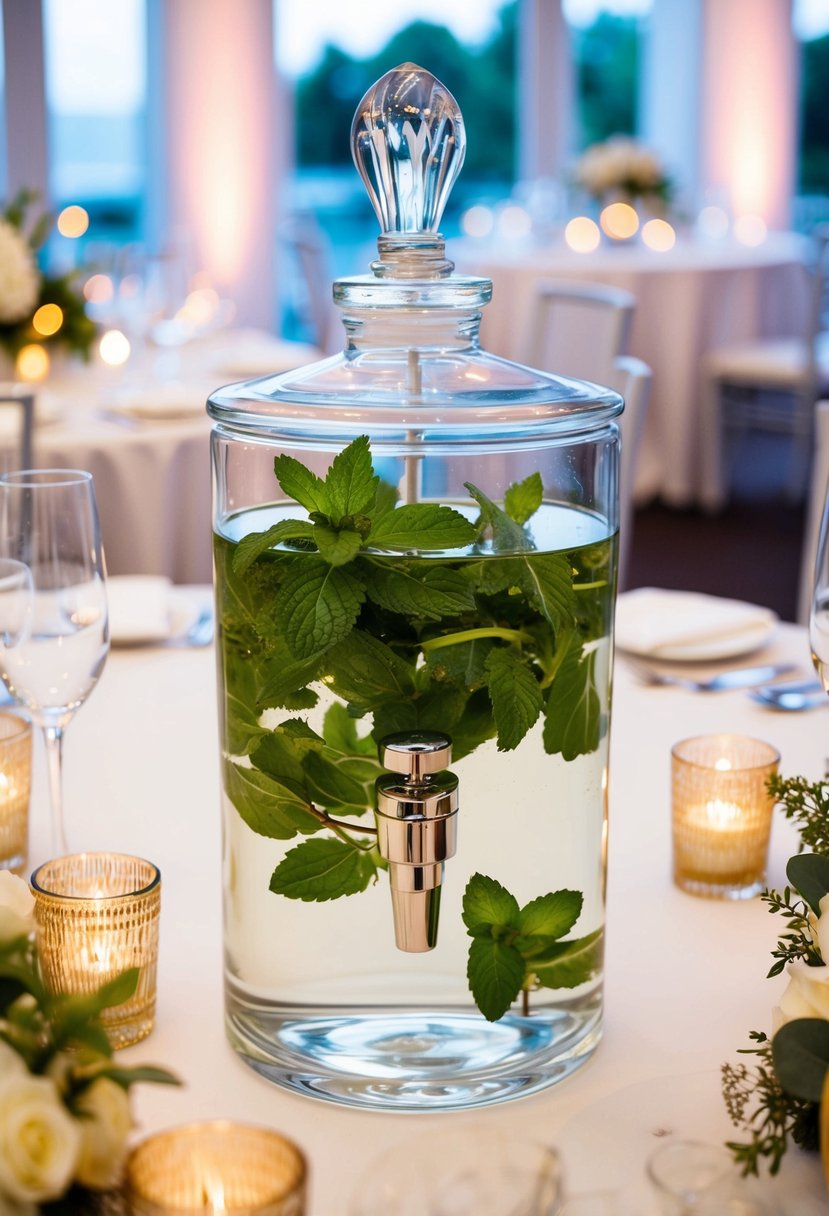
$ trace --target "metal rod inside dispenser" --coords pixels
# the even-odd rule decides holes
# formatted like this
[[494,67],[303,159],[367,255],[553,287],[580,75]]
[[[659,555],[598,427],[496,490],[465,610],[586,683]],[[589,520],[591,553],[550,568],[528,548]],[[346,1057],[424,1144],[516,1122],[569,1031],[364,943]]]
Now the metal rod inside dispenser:
[[392,771],[378,778],[376,785],[376,818],[379,852],[388,861],[396,944],[404,952],[421,952],[433,949],[437,941],[440,895],[445,860],[456,851],[458,798],[458,778],[445,768],[451,761],[451,739],[442,733],[422,731],[388,735],[379,742],[380,764]]

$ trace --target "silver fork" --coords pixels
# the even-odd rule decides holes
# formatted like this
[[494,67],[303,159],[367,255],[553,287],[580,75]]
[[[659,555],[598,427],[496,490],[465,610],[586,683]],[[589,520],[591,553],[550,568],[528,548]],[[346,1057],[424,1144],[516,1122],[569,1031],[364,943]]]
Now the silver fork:
[[719,673],[709,678],[699,679],[673,674],[659,672],[625,656],[626,660],[633,671],[643,683],[658,686],[677,686],[691,691],[704,692],[724,691],[729,689],[748,688],[764,684],[780,676],[796,670],[796,665],[791,663],[768,664],[762,666],[739,668]]
[[167,644],[173,646],[201,647],[209,645],[213,641],[214,631],[213,609],[209,606],[204,606],[196,619],[182,635],[171,638]]

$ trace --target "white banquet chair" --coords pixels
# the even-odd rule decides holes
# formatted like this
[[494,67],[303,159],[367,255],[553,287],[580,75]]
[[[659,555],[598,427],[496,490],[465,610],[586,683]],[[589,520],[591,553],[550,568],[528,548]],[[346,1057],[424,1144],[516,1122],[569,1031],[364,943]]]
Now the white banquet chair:
[[829,484],[829,399],[817,403],[815,410],[815,423],[814,444],[802,550],[798,599],[797,621],[801,624],[808,624],[813,586],[817,547],[823,508]]
[[620,546],[618,583],[620,591],[625,589],[631,549],[634,518],[633,495],[637,464],[651,391],[652,369],[641,360],[630,356],[620,356],[614,360],[606,384],[622,395],[625,401],[625,409],[620,417],[619,524]]
[[630,333],[636,306],[636,297],[625,289],[603,284],[553,280],[541,280],[536,287],[532,322],[529,335],[528,363],[554,374],[608,384],[614,372],[614,359],[627,354]]
[[33,468],[33,441],[35,400],[30,390],[25,386],[17,386],[12,384],[0,385],[0,472]]
[[701,425],[709,436],[709,485],[705,506],[715,510],[723,506],[728,496],[726,430],[752,428],[788,433],[793,438],[788,488],[795,497],[813,438],[815,402],[829,393],[829,333],[824,330],[824,301],[829,259],[829,223],[814,228],[812,262],[803,266],[806,321],[800,333],[788,338],[769,339],[712,348],[705,357]]

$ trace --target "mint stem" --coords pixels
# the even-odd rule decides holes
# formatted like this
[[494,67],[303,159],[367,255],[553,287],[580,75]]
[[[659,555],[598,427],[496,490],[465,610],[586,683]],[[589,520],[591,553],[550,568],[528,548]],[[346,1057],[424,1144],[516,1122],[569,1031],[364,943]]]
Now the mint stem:
[[499,638],[518,644],[528,643],[532,641],[532,637],[522,631],[495,626],[467,630],[427,640],[421,643],[421,647],[425,652],[484,638]]

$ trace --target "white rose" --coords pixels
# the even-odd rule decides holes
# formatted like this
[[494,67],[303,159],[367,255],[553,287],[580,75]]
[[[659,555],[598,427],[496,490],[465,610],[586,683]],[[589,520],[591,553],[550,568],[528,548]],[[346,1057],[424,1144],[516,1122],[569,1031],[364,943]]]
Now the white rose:
[[34,929],[34,898],[27,883],[9,870],[0,870],[0,943],[6,942],[23,935],[28,936]]
[[4,1040],[0,1039],[0,1086],[8,1077],[28,1075],[28,1069],[23,1059],[13,1047]]
[[829,893],[819,901],[819,915],[816,919],[810,913],[810,920],[814,939],[824,962],[829,966]]
[[49,1078],[27,1075],[21,1077],[13,1076],[0,1083],[0,1190],[12,1199],[36,1203],[57,1198],[64,1194],[73,1179],[81,1140],[81,1129],[63,1105],[54,1084]]
[[789,981],[778,1006],[773,1010],[773,1029],[774,1033],[785,1023],[800,1018],[817,1018],[829,1020],[829,966],[810,966],[804,962],[797,961],[788,965],[786,970]]
[[33,253],[22,233],[4,218],[0,218],[0,323],[12,323],[20,321],[33,311],[38,298],[40,278]]
[[126,1154],[128,1134],[133,1126],[128,1095],[124,1088],[108,1078],[100,1077],[85,1090],[74,1106],[80,1115],[79,1121],[82,1137],[76,1176],[77,1181],[89,1188],[103,1190],[116,1186],[120,1179]]

